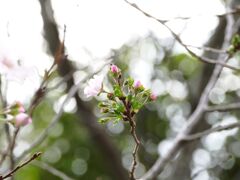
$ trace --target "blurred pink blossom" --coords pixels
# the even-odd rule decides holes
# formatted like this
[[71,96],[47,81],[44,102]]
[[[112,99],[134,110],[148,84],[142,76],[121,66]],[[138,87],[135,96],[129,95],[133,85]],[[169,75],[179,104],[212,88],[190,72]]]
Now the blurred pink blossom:
[[102,90],[103,76],[104,75],[94,75],[93,78],[88,81],[88,85],[86,86],[84,90],[84,94],[88,97],[86,98],[98,95],[101,91]]
[[9,80],[17,81],[21,83],[23,81],[27,78],[32,77],[32,74],[36,72],[34,70],[32,67],[28,67],[21,65],[20,64],[18,55],[16,53],[16,49],[12,48],[14,47],[6,43],[5,46],[0,46],[0,74],[6,76],[6,79]]
[[115,65],[113,63],[110,67],[110,71],[113,73],[118,73],[119,72],[119,68]]
[[137,88],[141,87],[142,85],[142,83],[138,80],[134,82],[134,87]]
[[20,113],[16,115],[15,118],[15,126],[18,127],[24,126],[29,124],[32,123],[32,119],[31,118],[28,114],[24,113]]
[[153,93],[150,95],[150,99],[153,101],[157,99],[157,95]]

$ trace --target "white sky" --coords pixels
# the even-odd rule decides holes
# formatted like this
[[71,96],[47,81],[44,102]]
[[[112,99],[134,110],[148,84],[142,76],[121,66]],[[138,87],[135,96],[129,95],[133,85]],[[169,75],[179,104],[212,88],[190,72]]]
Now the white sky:
[[[114,48],[118,48],[123,44],[134,38],[140,37],[145,35],[150,31],[154,32],[159,38],[162,38],[170,36],[169,32],[159,24],[147,18],[142,14],[128,5],[122,0],[66,0],[52,0],[56,19],[59,24],[60,34],[64,23],[67,27],[66,42],[69,56],[74,60],[86,65],[90,62],[90,58],[85,50],[89,51],[94,58],[101,58],[107,55],[110,49]],[[51,62],[49,57],[44,53],[44,42],[41,34],[43,25],[40,13],[40,6],[37,0],[0,0],[0,48],[8,44],[14,45],[14,51],[23,62],[23,64],[36,67],[40,74],[49,66]],[[209,31],[216,25],[216,20],[213,15],[223,13],[224,9],[219,0],[137,0],[136,3],[145,10],[157,17],[165,19],[170,19],[177,16],[194,16],[193,20],[189,20],[185,31],[182,35],[183,40],[187,43],[194,45],[201,45],[208,37]],[[17,94],[14,87],[9,87],[9,94],[14,94],[11,99],[19,98],[26,90],[27,86],[22,87],[23,91],[19,90]],[[172,21],[171,24],[175,31],[181,31],[184,26],[184,21]]]

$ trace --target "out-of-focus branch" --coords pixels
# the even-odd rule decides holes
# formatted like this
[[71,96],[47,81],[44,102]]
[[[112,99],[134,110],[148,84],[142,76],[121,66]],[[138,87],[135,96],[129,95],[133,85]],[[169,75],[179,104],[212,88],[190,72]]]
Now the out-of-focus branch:
[[236,110],[240,109],[240,103],[238,102],[234,103],[222,105],[208,106],[205,108],[205,111],[209,112],[216,111],[224,112],[229,111]]
[[190,141],[195,140],[212,133],[221,131],[226,130],[232,129],[238,127],[240,127],[240,123],[238,122],[236,123],[234,123],[226,125],[222,125],[206,130],[202,132],[197,133],[185,136],[184,138],[183,136],[183,141]]
[[13,153],[15,146],[17,138],[17,136],[20,130],[20,128],[16,128],[13,135],[12,140],[13,141],[9,142],[10,144],[9,148],[10,162],[10,170],[13,170],[15,166],[15,164],[14,153]]
[[51,130],[56,123],[58,122],[64,111],[64,107],[68,102],[76,93],[78,91],[79,87],[82,83],[83,82],[79,82],[79,83],[73,86],[72,87],[69,91],[66,98],[62,104],[58,113],[56,113],[56,114],[50,123],[47,128],[45,128],[43,132],[38,136],[30,146],[29,148],[24,151],[23,152],[17,159],[18,162],[21,159],[30,152],[31,152],[31,150],[40,145],[48,135]]
[[[218,18],[224,18],[229,15],[236,15],[240,14],[240,9],[239,7],[235,7],[237,8],[229,10],[225,13],[212,15],[210,16],[214,16]],[[184,17],[176,17],[169,19],[163,19],[162,22],[166,23],[171,21],[178,20],[187,20],[197,17],[201,17],[201,15],[196,15],[198,16]]]
[[42,169],[47,171],[52,174],[62,179],[63,180],[74,180],[74,179],[70,177],[61,171],[60,171],[55,168],[44,162],[35,160],[36,161],[32,162],[32,165],[36,166]]
[[188,53],[194,57],[195,57],[200,61],[204,63],[212,64],[216,64],[220,65],[224,67],[226,67],[233,70],[240,71],[240,69],[227,64],[226,63],[222,61],[218,61],[214,59],[211,59],[207,57],[203,57],[198,55],[189,48],[181,39],[166,23],[166,21],[159,19],[151,15],[147,12],[146,12],[134,3],[130,3],[128,0],[124,0],[125,2],[136,9],[140,12],[142,13],[149,18],[150,18],[158,22],[168,29],[169,31],[172,35],[177,41],[177,42],[183,46]]
[[207,51],[215,53],[220,53],[227,54],[227,50],[218,49],[210,47],[204,46],[202,47],[191,45],[184,44],[190,48],[195,48],[195,49]]
[[[152,179],[156,177],[159,173],[161,173],[169,161],[172,160],[179,151],[183,146],[184,142],[183,138],[190,134],[199,122],[205,110],[205,108],[208,103],[208,97],[209,93],[214,86],[224,66],[225,67],[226,67],[226,63],[230,57],[228,56],[224,58],[223,56],[219,56],[218,61],[208,59],[198,56],[193,52],[185,45],[177,34],[163,21],[152,16],[148,13],[144,11],[135,4],[131,3],[126,0],[123,0],[127,3],[148,17],[155,20],[168,29],[173,36],[191,55],[206,63],[215,64],[217,64],[216,65],[210,79],[201,96],[199,100],[198,104],[196,108],[189,118],[186,124],[182,130],[176,137],[173,142],[172,146],[168,152],[164,157],[158,158],[154,165],[152,167],[141,179]],[[229,37],[233,34],[232,30],[233,26],[232,21],[228,19],[228,27],[226,31],[227,35],[225,37],[223,48],[227,48],[227,46],[229,42]],[[229,68],[237,70],[236,69],[235,67],[231,67]]]
[[[77,109],[76,114],[79,119],[80,124],[85,126],[88,130],[93,139],[97,144],[102,153],[102,154],[106,161],[105,161],[109,166],[110,172],[114,173],[113,174],[115,179],[123,180],[127,179],[127,174],[121,163],[121,155],[113,144],[108,137],[104,131],[99,125],[96,120],[96,118],[91,109],[87,106],[85,101],[84,103],[76,93],[74,97],[77,103]],[[57,24],[55,21],[53,14],[53,11],[50,0],[39,0],[41,6],[42,12],[42,16],[44,24],[44,37],[50,48],[51,53],[53,56],[60,43],[58,32]],[[69,62],[64,54],[64,58],[58,65],[59,74],[63,77],[71,72],[75,71],[74,66]],[[75,84],[72,76],[67,82],[67,91]],[[46,7],[46,3],[49,5]],[[47,9],[49,10],[47,14]]]
[[36,153],[30,158],[21,164],[16,167],[11,171],[7,174],[3,176],[0,176],[0,180],[6,179],[12,177],[14,173],[18,171],[18,170],[22,168],[28,164],[32,161],[39,157],[41,154],[41,152],[37,152],[39,153]]
[[[192,157],[193,153],[198,146],[201,146],[201,142],[197,141],[193,141],[186,143],[186,145],[181,149],[181,153],[179,155],[171,165],[173,169],[175,169],[173,172],[166,180],[175,180],[175,177],[178,177],[180,179],[191,179],[191,165]],[[196,107],[199,101],[201,95],[209,80],[214,69],[214,66],[212,65],[207,64],[203,64],[201,73],[200,74],[189,81],[189,100],[191,104],[192,110],[193,112]],[[225,18],[221,18],[217,26],[211,36],[206,43],[207,48],[208,47],[213,47],[218,50],[222,47],[224,40],[226,25],[226,20]],[[204,119],[204,115],[203,115],[198,119],[200,119],[198,124],[192,131],[192,133],[199,132],[200,132],[211,127]],[[222,55],[225,53],[217,53],[213,51],[208,51],[203,49],[203,55],[211,58],[216,59],[220,56],[218,55]]]

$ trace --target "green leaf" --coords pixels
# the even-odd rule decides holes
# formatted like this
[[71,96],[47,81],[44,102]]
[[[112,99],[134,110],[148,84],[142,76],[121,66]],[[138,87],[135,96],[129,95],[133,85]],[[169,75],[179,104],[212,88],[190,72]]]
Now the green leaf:
[[131,94],[127,96],[127,101],[131,102],[133,97]]
[[113,124],[115,124],[119,123],[120,120],[121,122],[122,118],[115,118],[115,121],[114,119]]
[[138,110],[144,105],[142,103],[138,101],[139,100],[135,98],[131,100],[133,101],[130,103],[132,103],[132,107],[134,111],[134,112],[138,112]]
[[118,85],[114,85],[113,89],[114,91],[114,96],[119,97],[123,97],[123,94],[120,86]]
[[124,84],[124,85],[128,86],[127,85],[130,87],[132,87],[134,83],[134,82],[133,78],[129,77],[128,77]]
[[104,118],[100,118],[98,121],[99,123],[104,124],[111,120],[110,118],[106,117]]
[[120,112],[124,112],[125,108],[124,108],[123,104],[119,103],[121,104],[117,104],[117,110]]

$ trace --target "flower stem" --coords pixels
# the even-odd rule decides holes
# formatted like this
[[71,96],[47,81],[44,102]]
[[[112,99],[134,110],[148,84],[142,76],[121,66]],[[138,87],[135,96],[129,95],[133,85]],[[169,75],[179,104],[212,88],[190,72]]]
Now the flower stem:
[[134,119],[133,120],[133,115],[131,115],[131,105],[128,103],[127,103],[125,98],[121,99],[122,103],[123,102],[126,112],[127,119],[129,123],[131,128],[130,131],[131,134],[135,142],[135,146],[133,152],[132,151],[133,160],[131,168],[129,174],[129,179],[131,180],[135,180],[136,178],[134,177],[134,173],[136,169],[137,163],[137,154],[139,149],[140,143],[140,141],[137,136],[136,131],[136,123]]
[[137,164],[137,155],[140,144],[140,142],[136,134],[136,125],[135,121],[131,118],[129,121],[131,128],[130,132],[131,132],[132,137],[133,137],[136,144],[135,145],[134,149],[132,153],[133,159],[131,170],[130,169],[129,176],[130,180],[135,180],[134,174]]

